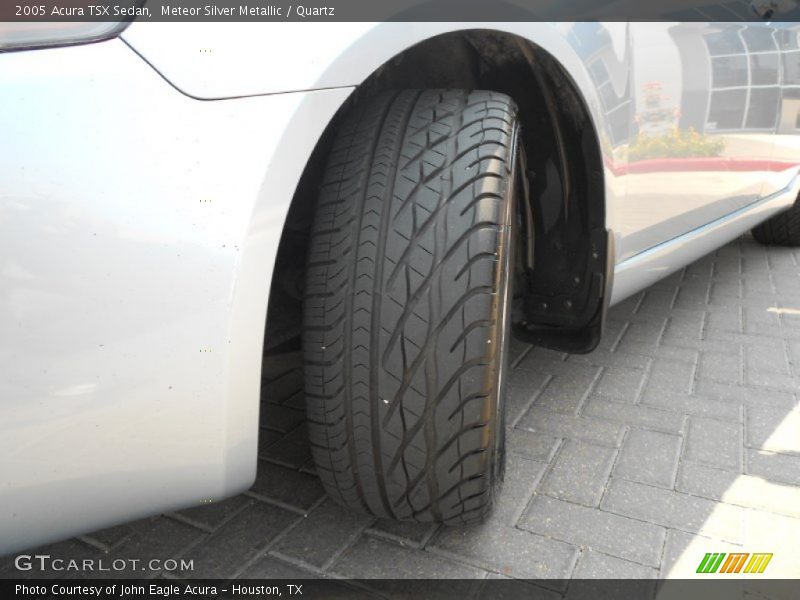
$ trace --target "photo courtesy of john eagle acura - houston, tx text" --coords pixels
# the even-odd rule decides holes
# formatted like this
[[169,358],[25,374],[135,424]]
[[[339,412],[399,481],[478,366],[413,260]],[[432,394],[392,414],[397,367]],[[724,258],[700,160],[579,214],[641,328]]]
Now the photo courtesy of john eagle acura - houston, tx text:
[[[319,478],[331,506],[382,520],[444,524],[438,531],[486,521],[516,481],[507,463],[509,377],[514,343],[563,354],[560,374],[603,342],[614,307],[742,236],[765,253],[800,246],[800,24],[773,19],[797,9],[795,2],[733,2],[743,19],[680,18],[698,2],[675,0],[674,20],[412,21],[204,21],[134,18],[121,22],[24,20],[0,23],[0,556],[138,519],[221,501],[250,489],[256,477],[259,442],[263,358],[288,347],[301,358],[303,392],[291,402],[304,416],[310,456],[303,470]],[[160,15],[162,4],[147,1],[150,15]],[[742,552],[775,552],[770,548],[741,548]]]

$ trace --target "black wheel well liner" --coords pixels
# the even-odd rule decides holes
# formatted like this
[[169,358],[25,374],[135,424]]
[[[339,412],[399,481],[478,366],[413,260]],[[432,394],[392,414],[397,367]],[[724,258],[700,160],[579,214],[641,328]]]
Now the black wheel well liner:
[[613,264],[612,235],[605,229],[605,184],[600,140],[588,108],[574,81],[556,59],[539,47],[518,36],[493,30],[476,29],[446,33],[423,41],[387,61],[356,89],[330,122],[311,155],[292,200],[280,244],[271,286],[265,350],[287,340],[286,324],[296,319],[299,331],[301,289],[294,289],[302,280],[302,262],[314,209],[319,178],[333,137],[344,113],[383,90],[409,88],[446,88],[489,89],[509,94],[518,105],[522,128],[521,140],[526,153],[528,186],[532,190],[527,203],[534,228],[521,284],[523,317],[513,325],[514,335],[539,345],[572,352],[588,352],[599,342],[609,296]]

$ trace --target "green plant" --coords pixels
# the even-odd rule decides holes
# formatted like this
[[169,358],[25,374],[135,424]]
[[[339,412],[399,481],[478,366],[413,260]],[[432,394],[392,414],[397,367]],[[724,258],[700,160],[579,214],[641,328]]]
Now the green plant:
[[718,137],[713,137],[701,134],[692,128],[681,130],[676,127],[666,134],[658,136],[651,136],[640,132],[629,148],[629,158],[631,162],[635,161],[658,158],[715,157],[721,154],[725,145],[724,140]]

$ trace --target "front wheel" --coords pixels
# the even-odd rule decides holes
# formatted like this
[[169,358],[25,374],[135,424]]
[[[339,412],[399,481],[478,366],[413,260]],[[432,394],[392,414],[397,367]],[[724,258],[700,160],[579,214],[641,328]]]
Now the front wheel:
[[482,519],[491,508],[502,477],[504,458],[503,394],[506,370],[515,229],[514,206],[518,124],[516,107],[510,97],[490,91],[410,90],[383,94],[351,111],[338,132],[324,172],[308,257],[304,310],[305,387],[310,440],[317,470],[329,495],[343,505],[380,517],[406,520],[460,523]]

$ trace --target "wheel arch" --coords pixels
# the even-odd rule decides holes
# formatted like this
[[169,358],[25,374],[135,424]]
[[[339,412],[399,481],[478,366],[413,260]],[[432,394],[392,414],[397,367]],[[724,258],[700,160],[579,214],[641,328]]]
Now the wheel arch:
[[[523,144],[528,157],[529,183],[533,194],[526,199],[535,232],[530,243],[531,262],[525,285],[524,319],[514,325],[514,334],[528,341],[553,348],[578,352],[592,350],[599,341],[613,274],[613,237],[607,229],[607,196],[604,148],[611,135],[598,96],[584,63],[563,36],[548,29],[541,45],[513,32],[494,29],[464,29],[432,35],[412,44],[382,63],[362,81],[329,122],[310,155],[287,212],[270,290],[265,349],[287,340],[288,332],[276,333],[276,326],[292,321],[276,311],[301,298],[302,289],[287,289],[287,282],[302,281],[302,274],[293,274],[299,253],[304,252],[316,197],[316,188],[329,146],[343,115],[361,102],[386,89],[413,88],[485,88],[507,93],[518,103],[523,127]],[[276,297],[289,294],[289,301],[279,302]],[[294,310],[299,311],[299,302],[294,302]]]

